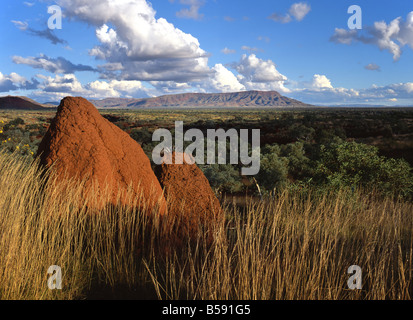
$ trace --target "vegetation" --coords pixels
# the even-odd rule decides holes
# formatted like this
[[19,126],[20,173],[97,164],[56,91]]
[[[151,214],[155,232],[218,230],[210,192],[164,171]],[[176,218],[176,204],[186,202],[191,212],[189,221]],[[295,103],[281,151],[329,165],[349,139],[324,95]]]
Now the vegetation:
[[[148,213],[136,211],[131,200],[130,206],[107,207],[97,213],[87,208],[98,198],[81,199],[81,183],[54,181],[53,171],[41,176],[33,157],[54,113],[50,112],[0,112],[0,185],[0,299],[74,299],[93,298],[228,299],[411,299],[413,294],[413,114],[411,109],[357,110],[237,110],[186,110],[105,111],[104,116],[127,132],[140,143],[149,157],[156,142],[152,142],[152,132],[160,127],[174,130],[174,121],[183,120],[186,128],[197,128],[205,132],[210,128],[261,129],[261,170],[256,177],[241,177],[239,165],[199,165],[223,201],[226,195],[241,195],[246,202],[242,207],[226,202],[224,223],[214,226],[215,240],[211,247],[200,233],[197,240],[181,247],[170,248],[168,238],[172,230],[160,228],[157,213],[150,220]],[[50,265],[59,265],[63,272],[63,290],[49,290],[47,286],[47,271]],[[349,290],[347,268],[356,264],[363,269],[363,290]]]
[[[212,128],[261,129],[261,172],[253,179],[240,176],[241,165],[200,165],[215,191],[224,194],[268,194],[286,187],[294,189],[318,189],[322,192],[326,188],[357,188],[374,189],[383,195],[401,196],[405,199],[413,199],[412,183],[413,147],[413,110],[409,108],[401,109],[333,109],[290,110],[276,109],[263,110],[251,109],[243,110],[175,109],[113,110],[103,111],[103,116],[130,134],[132,138],[139,142],[151,160],[153,148],[159,143],[152,141],[152,133],[159,128],[168,128],[174,135],[175,121],[180,120],[184,121],[185,129],[194,128],[202,130],[206,135],[206,130]],[[38,145],[55,113],[45,111],[19,112],[7,111],[0,114],[0,134],[1,146],[10,152],[34,156]]]
[[[210,247],[200,233],[197,240],[181,247],[171,248],[168,241],[161,240],[169,233],[158,226],[156,212],[152,221],[147,214],[127,206],[108,207],[99,212],[91,212],[88,205],[98,200],[91,196],[80,202],[81,184],[72,182],[57,182],[51,173],[45,176],[39,174],[36,163],[28,164],[24,159],[2,152],[0,156],[0,181],[2,188],[0,196],[0,299],[63,299],[104,298],[217,299],[411,299],[413,292],[413,207],[411,203],[386,199],[357,191],[353,193],[344,191],[305,195],[286,190],[270,199],[259,202],[250,202],[245,210],[226,207],[227,220],[214,227],[215,240]],[[62,290],[49,290],[47,284],[47,270],[52,264],[62,267]],[[353,264],[362,267],[363,290],[349,290],[347,269]]]

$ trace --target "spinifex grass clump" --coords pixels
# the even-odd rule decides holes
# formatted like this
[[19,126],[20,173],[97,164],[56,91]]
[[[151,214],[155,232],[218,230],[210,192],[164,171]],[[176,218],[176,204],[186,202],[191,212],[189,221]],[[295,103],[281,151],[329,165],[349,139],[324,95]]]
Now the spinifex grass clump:
[[[37,163],[29,163],[14,155],[0,153],[0,299],[62,299],[103,298],[222,299],[411,299],[413,294],[413,204],[350,192],[301,195],[286,192],[262,202],[251,201],[243,212],[230,207],[226,208],[227,221],[213,227],[214,243],[208,243],[200,228],[199,237],[175,248],[168,239],[179,227],[179,220],[161,224],[159,215],[133,209],[138,199],[130,199],[130,205],[105,207],[101,210],[91,210],[95,201],[105,201],[105,195],[82,197],[82,183],[55,181],[52,173],[43,175],[37,170]],[[48,267],[56,264],[62,268],[62,290],[50,290],[47,285]],[[362,290],[349,290],[347,270],[353,264],[362,268]]]
[[[233,219],[224,227],[218,230],[214,250],[209,251],[207,255],[193,254],[168,258],[164,270],[159,270],[156,260],[147,266],[157,290],[159,298],[175,299],[179,298],[192,299],[411,299],[413,294],[413,208],[411,203],[395,202],[391,200],[378,200],[373,196],[343,193],[335,193],[318,196],[301,197],[286,192],[270,201],[251,203],[245,213],[232,212]],[[351,275],[346,272],[351,265],[359,265],[362,270],[362,290],[349,290],[347,283]]]
[[[85,198],[82,194],[82,184],[71,181],[57,181],[52,172],[43,173],[37,169],[39,163],[31,163],[12,155],[0,153],[0,182],[2,187],[0,197],[0,299],[77,299],[99,294],[90,291],[97,287],[133,286],[145,285],[147,274],[140,271],[139,258],[144,254],[149,255],[157,234],[158,227],[154,217],[149,225],[148,215],[134,209],[136,202],[141,199],[131,199],[130,206],[107,206],[99,211],[88,209],[100,202],[109,199],[111,195],[100,192],[99,197],[89,196]],[[50,290],[47,284],[48,276],[47,271],[50,265],[59,265],[62,271],[62,290]]]

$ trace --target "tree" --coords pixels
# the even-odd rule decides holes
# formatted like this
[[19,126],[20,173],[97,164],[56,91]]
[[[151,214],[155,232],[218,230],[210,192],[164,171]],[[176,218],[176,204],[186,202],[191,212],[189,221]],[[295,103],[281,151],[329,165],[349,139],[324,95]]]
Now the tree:
[[256,178],[260,187],[270,191],[276,188],[284,187],[288,181],[288,164],[289,162],[287,158],[280,156],[280,147],[276,144],[273,145],[265,146],[261,156],[260,171],[257,175]]
[[227,164],[214,164],[210,165],[200,165],[200,167],[203,171],[209,182],[212,188],[224,192],[231,193],[235,193],[241,191],[243,187],[240,174],[233,165]]
[[338,144],[334,143],[327,146],[321,146],[320,158],[317,162],[316,175],[317,182],[339,187],[344,186],[355,187],[359,186],[378,190],[384,194],[396,194],[408,197],[412,196],[413,188],[413,182],[412,169],[408,163],[402,159],[390,159],[378,155],[378,148],[376,147],[354,142],[343,142]]

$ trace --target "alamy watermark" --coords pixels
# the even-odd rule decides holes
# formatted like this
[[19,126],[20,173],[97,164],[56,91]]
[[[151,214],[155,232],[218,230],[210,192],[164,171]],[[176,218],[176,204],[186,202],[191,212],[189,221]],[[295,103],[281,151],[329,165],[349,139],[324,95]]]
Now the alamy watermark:
[[47,285],[50,290],[54,290],[56,289],[61,290],[62,288],[62,274],[61,267],[57,265],[51,265],[48,269],[47,273],[52,275],[48,278]]
[[[260,169],[260,129],[251,129],[251,141],[249,141],[249,129],[239,129],[240,133],[235,129],[230,129],[226,131],[223,129],[207,129],[207,136],[199,129],[190,129],[184,132],[182,121],[175,121],[175,145],[173,145],[173,139],[171,131],[164,129],[157,129],[153,134],[152,141],[162,141],[153,150],[152,155],[152,159],[155,164],[160,164],[164,163],[169,164],[184,164],[184,154],[190,155],[193,159],[186,157],[185,162],[201,164],[238,164],[240,163],[246,166],[241,169],[241,175],[256,175]],[[173,161],[172,157],[164,157],[166,153],[170,153],[175,150],[175,160]],[[184,151],[184,142],[193,142],[187,146]],[[227,143],[229,139],[229,158],[227,152]]]
[[51,15],[48,20],[48,28],[52,30],[57,29],[62,29],[62,10],[60,6],[56,5],[53,5],[48,7],[48,11],[47,12]]
[[360,6],[356,5],[353,5],[348,8],[348,13],[353,15],[348,19],[348,27],[350,30],[359,29],[359,30],[362,29],[362,10]]
[[352,274],[348,280],[347,284],[349,288],[349,289],[353,290],[358,289],[362,289],[362,268],[356,265],[353,265],[349,267],[347,271],[348,274]]

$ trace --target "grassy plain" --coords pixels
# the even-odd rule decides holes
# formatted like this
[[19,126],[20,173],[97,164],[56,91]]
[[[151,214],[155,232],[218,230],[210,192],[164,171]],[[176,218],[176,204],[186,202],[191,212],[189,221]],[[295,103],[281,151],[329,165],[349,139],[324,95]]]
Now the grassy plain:
[[[246,198],[246,205],[241,208],[230,203],[225,204],[225,222],[214,227],[215,240],[212,246],[208,246],[202,234],[186,246],[172,249],[169,254],[162,254],[167,243],[158,225],[144,212],[139,212],[131,206],[107,207],[99,213],[88,210],[88,203],[98,201],[91,196],[84,202],[80,201],[81,183],[70,182],[54,187],[44,182],[30,153],[20,151],[23,146],[16,138],[12,147],[7,149],[9,136],[3,136],[5,149],[0,155],[0,299],[61,299],[124,298],[147,299],[341,299],[413,299],[413,205],[411,201],[380,196],[371,190],[346,190],[318,193],[285,190],[259,201]],[[175,121],[184,121],[185,126],[201,128],[261,128],[263,143],[285,143],[314,140],[322,130],[344,131],[345,138],[378,145],[381,153],[403,158],[412,163],[413,109],[359,110],[220,110],[103,110],[102,115],[132,135],[143,130],[147,132],[135,137],[147,139],[147,134],[160,127],[172,128]],[[2,126],[17,118],[24,120],[1,134],[21,131],[34,151],[55,112],[17,112],[1,111]],[[62,267],[63,290],[49,290],[47,270],[51,264]],[[347,271],[352,264],[362,267],[362,290],[349,290],[347,283],[350,276]],[[305,130],[290,130],[294,124],[315,128],[313,133]]]

